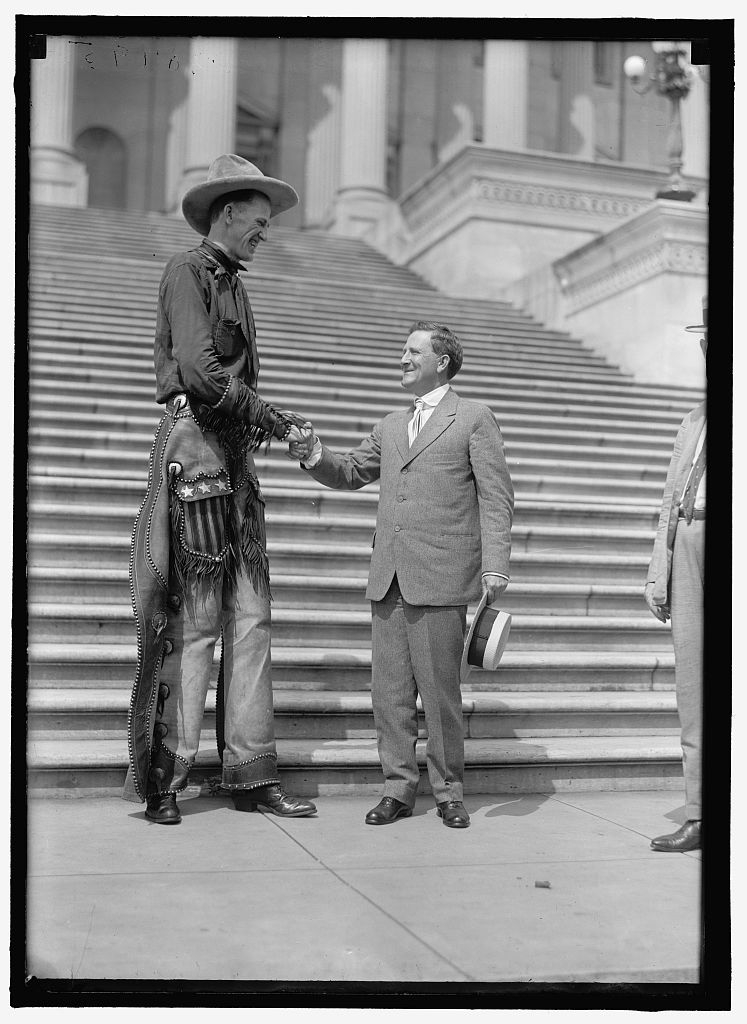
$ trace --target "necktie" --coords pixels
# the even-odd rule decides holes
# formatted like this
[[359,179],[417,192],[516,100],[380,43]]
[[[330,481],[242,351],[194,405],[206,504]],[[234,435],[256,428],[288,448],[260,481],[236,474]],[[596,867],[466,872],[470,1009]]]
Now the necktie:
[[680,508],[687,522],[689,523],[693,520],[694,504],[700,482],[704,472],[706,459],[705,445],[704,443],[694,464],[680,502]]
[[422,425],[422,417],[424,406],[422,399],[415,399],[415,413],[409,425],[409,438],[410,445],[411,447],[420,430]]

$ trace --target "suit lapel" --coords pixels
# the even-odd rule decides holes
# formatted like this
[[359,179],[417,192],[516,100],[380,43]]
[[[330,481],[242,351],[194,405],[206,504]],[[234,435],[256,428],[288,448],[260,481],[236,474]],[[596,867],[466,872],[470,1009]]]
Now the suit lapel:
[[398,418],[394,432],[395,445],[403,463],[409,458],[409,448],[408,423],[411,417],[411,410],[407,409],[397,414]]
[[408,446],[407,420],[405,424],[404,441],[403,464],[407,463],[417,456],[450,426],[454,419],[459,399],[456,393],[450,389],[436,407],[425,425],[415,439],[412,448]]
[[705,403],[698,410],[698,414],[691,423],[688,435],[683,445],[682,453],[680,457],[680,481],[677,483],[684,483],[684,479],[689,473],[691,464],[694,456],[697,443],[705,421]]

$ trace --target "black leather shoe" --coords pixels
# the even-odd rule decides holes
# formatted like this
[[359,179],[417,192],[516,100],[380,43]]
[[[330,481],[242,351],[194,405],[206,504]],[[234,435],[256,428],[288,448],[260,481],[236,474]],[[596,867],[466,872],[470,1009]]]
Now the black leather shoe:
[[412,815],[412,808],[408,805],[392,797],[384,797],[377,806],[372,809],[366,814],[365,823],[373,825],[382,825],[391,823],[400,818],[408,817]]
[[688,820],[682,827],[672,834],[655,838],[651,842],[651,848],[660,852],[685,852],[700,849],[701,845],[702,822],[698,820]]
[[145,815],[148,819],[160,824],[179,824],[181,821],[181,815],[178,809],[176,799],[176,794],[172,793],[162,793],[148,797]]
[[313,802],[286,794],[279,784],[275,784],[257,788],[252,790],[235,790],[230,793],[236,810],[245,811],[255,811],[259,808],[264,809],[279,816],[290,817],[308,816],[316,813],[317,809]]
[[461,801],[452,800],[443,802],[437,804],[437,813],[443,820],[443,825],[454,828],[465,828],[470,826],[470,819],[469,815]]

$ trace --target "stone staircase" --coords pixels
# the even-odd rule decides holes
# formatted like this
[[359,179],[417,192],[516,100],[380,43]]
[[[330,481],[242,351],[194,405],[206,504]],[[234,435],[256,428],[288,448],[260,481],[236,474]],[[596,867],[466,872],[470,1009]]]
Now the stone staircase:
[[[400,349],[413,319],[441,319],[455,329],[465,345],[465,366],[454,383],[458,392],[490,404],[503,430],[516,495],[511,584],[501,605],[514,616],[509,646],[496,673],[473,671],[464,692],[467,791],[492,792],[679,786],[681,770],[669,629],[649,615],[641,596],[670,449],[680,419],[702,396],[691,390],[636,384],[568,335],[545,328],[506,303],[448,298],[357,240],[332,237],[321,232],[275,228],[246,279],[257,323],[261,365],[259,393],[270,402],[308,414],[324,442],[340,449],[358,443],[381,414],[404,404],[396,370]],[[118,793],[127,765],[126,716],[137,653],[127,577],[131,527],[144,492],[148,454],[160,412],[153,399],[152,338],[158,281],[167,258],[198,240],[182,221],[157,215],[45,207],[33,210],[31,226],[28,600],[29,608],[28,773],[30,794],[95,795]],[[278,446],[256,460],[265,496],[273,595],[273,663],[278,751],[285,778],[297,793],[378,791],[381,783],[370,704],[370,614],[364,593],[377,498],[375,487],[354,493],[329,491],[301,473]],[[218,773],[211,689],[195,782]]]

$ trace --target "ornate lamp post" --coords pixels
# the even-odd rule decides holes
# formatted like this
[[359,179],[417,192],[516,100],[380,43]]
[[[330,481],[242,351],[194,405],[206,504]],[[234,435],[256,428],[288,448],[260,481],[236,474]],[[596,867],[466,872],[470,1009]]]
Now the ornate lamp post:
[[[656,197],[690,202],[696,193],[686,187],[681,175],[683,146],[680,103],[689,93],[694,70],[687,60],[687,52],[678,41],[668,42],[656,41],[651,44],[655,54],[655,67],[646,84],[640,87],[646,71],[647,61],[638,55],[628,57],[624,63],[623,69],[634,90],[642,96],[654,86],[658,94],[668,98],[671,105],[671,116],[668,140],[669,180],[666,187],[656,193]],[[681,56],[685,60],[680,63]]]

